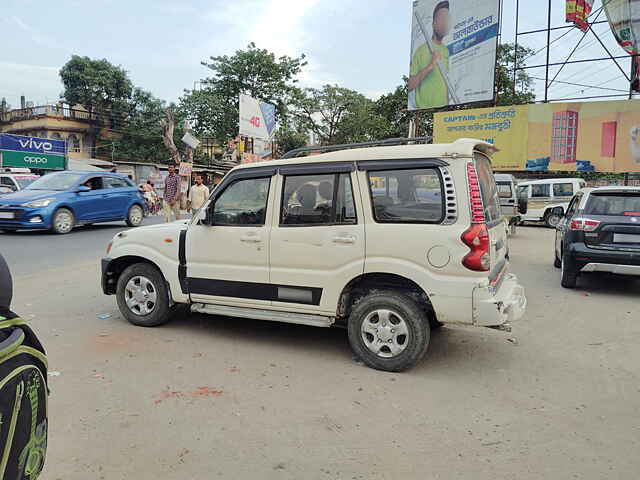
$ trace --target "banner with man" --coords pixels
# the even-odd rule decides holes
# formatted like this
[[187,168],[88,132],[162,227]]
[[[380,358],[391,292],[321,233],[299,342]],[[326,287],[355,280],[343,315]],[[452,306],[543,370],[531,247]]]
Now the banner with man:
[[409,110],[429,109],[485,101],[492,101],[494,97],[495,69],[499,23],[499,0],[415,0],[413,4],[410,76],[409,83]]

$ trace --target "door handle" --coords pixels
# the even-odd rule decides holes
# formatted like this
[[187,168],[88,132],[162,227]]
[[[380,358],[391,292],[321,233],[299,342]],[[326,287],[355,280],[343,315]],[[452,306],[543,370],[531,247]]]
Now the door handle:
[[240,238],[241,242],[250,243],[261,243],[261,239],[259,236],[255,235],[245,235]]
[[344,236],[337,236],[332,239],[333,243],[340,244],[354,244],[356,241],[356,237],[351,235],[346,235]]

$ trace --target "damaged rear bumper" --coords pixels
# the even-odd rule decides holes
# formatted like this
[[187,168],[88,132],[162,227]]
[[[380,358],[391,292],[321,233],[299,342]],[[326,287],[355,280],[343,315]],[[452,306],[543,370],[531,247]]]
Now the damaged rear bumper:
[[504,275],[497,287],[489,285],[475,287],[473,295],[473,321],[475,326],[500,327],[508,331],[511,322],[516,321],[523,317],[526,310],[527,302],[524,288],[519,284],[516,276],[508,273]]

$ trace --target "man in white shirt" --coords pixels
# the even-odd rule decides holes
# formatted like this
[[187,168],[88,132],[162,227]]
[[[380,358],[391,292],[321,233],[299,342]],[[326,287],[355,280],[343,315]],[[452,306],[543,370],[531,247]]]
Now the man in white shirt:
[[202,207],[202,206],[207,200],[209,196],[209,190],[207,186],[203,184],[203,180],[202,176],[198,175],[195,180],[195,184],[191,188],[188,199],[189,201],[189,206],[190,210],[194,213]]

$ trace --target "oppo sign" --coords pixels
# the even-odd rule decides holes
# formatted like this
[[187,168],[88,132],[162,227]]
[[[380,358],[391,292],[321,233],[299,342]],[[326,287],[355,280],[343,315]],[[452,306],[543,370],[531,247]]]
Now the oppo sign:
[[24,162],[27,163],[34,165],[43,164],[43,165],[48,163],[48,159],[44,157],[43,157],[24,156]]

